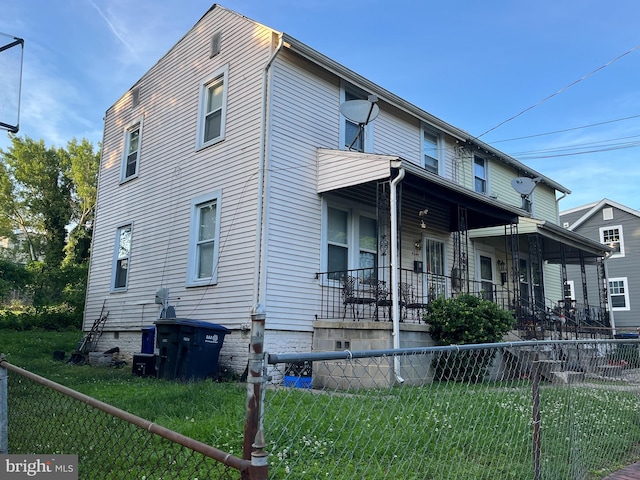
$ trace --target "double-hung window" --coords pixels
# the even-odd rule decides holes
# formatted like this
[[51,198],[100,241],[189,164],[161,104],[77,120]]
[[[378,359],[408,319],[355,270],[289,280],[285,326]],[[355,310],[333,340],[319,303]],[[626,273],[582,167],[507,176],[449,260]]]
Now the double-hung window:
[[612,310],[619,311],[630,310],[628,285],[626,277],[622,277],[618,278],[609,278],[609,294]]
[[439,174],[440,170],[440,137],[435,133],[429,129],[423,127],[423,139],[422,143],[423,163],[423,167],[427,170],[435,174]]
[[212,76],[200,83],[200,103],[198,121],[198,130],[197,147],[200,148],[216,143],[223,140],[225,135],[227,86],[228,68],[224,67],[215,72]]
[[474,155],[473,163],[474,181],[474,190],[479,193],[486,194],[487,192],[487,161],[482,157]]
[[121,170],[121,182],[137,177],[139,167],[141,140],[142,128],[143,122],[141,116],[125,128],[124,149]]
[[187,286],[195,286],[215,284],[217,279],[220,226],[220,208],[221,194],[219,190],[210,194],[193,199],[191,206],[191,225],[189,247],[189,255],[187,273]]
[[[370,123],[360,128],[360,125],[341,115],[342,120],[341,129],[341,141],[344,149],[347,150],[362,152],[369,152],[373,150],[373,123]],[[345,85],[341,92],[341,103],[356,100],[368,100],[368,94],[361,90],[349,85]]]
[[128,224],[118,228],[116,234],[112,274],[111,291],[123,291],[127,289],[130,266],[130,260],[132,237],[132,225]]
[[[326,233],[326,262],[330,280],[339,280],[349,275],[356,276],[365,283],[372,283],[376,281],[378,260],[377,255],[377,223],[374,217],[342,208],[329,206],[327,210]],[[350,269],[358,271],[349,273]]]
[[624,257],[625,255],[623,232],[622,225],[614,226],[602,227],[599,229],[600,235],[600,242],[614,249],[614,251],[611,258]]

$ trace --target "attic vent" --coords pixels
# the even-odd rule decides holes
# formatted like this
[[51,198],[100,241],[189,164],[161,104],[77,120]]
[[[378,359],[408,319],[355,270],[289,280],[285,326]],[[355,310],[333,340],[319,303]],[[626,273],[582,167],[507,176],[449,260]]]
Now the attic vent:
[[221,46],[221,32],[217,32],[213,34],[211,41],[211,49],[210,58],[211,58],[215,56],[220,52]]
[[140,88],[135,86],[132,90],[131,94],[132,98],[132,107],[136,107],[140,102]]
[[613,208],[609,207],[607,208],[605,208],[602,210],[603,220],[612,220],[614,217],[613,212]]
[[569,222],[564,222],[563,225],[564,228],[569,228],[569,224],[570,226]]

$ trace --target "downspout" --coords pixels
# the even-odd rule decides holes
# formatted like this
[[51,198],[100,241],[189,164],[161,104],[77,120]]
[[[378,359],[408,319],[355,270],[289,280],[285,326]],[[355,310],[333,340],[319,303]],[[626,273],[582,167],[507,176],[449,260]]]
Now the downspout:
[[264,292],[266,280],[265,256],[266,244],[266,235],[263,230],[266,224],[265,192],[268,192],[267,187],[268,156],[267,151],[267,119],[269,108],[269,101],[270,97],[269,84],[270,76],[269,71],[272,64],[283,47],[283,34],[280,34],[278,44],[268,61],[263,72],[262,95],[261,116],[262,120],[260,128],[260,147],[259,160],[260,162],[258,184],[257,213],[256,244],[256,248],[254,264],[254,306],[260,304],[266,306],[264,296]]
[[[393,338],[393,349],[400,349],[399,326],[400,320],[399,287],[399,265],[395,265],[399,261],[398,242],[398,226],[397,193],[397,187],[406,174],[404,168],[400,168],[397,177],[391,181],[390,202],[391,243],[391,259],[390,263],[391,271],[391,294],[392,308],[393,330],[392,334]],[[405,381],[400,374],[400,361],[398,356],[394,356],[394,372],[397,382],[402,383]]]
[[557,208],[556,207],[557,216],[556,223],[560,224],[559,223],[559,213],[560,211],[559,202],[563,199],[568,195],[567,192],[563,192],[563,193],[560,197],[555,200]]

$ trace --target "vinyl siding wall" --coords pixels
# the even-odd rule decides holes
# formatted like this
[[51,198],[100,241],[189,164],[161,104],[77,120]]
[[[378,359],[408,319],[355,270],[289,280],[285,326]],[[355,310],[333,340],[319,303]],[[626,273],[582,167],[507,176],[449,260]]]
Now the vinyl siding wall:
[[[98,198],[84,327],[90,327],[104,305],[109,314],[106,329],[135,329],[151,324],[157,318],[158,306],[154,304],[155,291],[161,287],[170,287],[170,302],[177,305],[178,316],[211,321],[229,326],[247,324],[252,303],[255,243],[257,175],[259,165],[262,71],[270,55],[271,31],[224,9],[214,8],[135,84],[140,87],[140,104],[132,108],[130,93],[125,94],[106,114]],[[218,285],[185,289],[191,207],[191,199],[216,190],[222,191],[219,251]],[[200,83],[224,65],[228,67],[226,135],[221,143],[196,151],[196,132]],[[133,224],[128,290],[111,294],[110,285],[116,227],[129,222]],[[125,125],[142,115],[144,119],[141,140],[138,178],[119,184]],[[210,36],[219,30],[222,34],[222,52],[210,59]]]

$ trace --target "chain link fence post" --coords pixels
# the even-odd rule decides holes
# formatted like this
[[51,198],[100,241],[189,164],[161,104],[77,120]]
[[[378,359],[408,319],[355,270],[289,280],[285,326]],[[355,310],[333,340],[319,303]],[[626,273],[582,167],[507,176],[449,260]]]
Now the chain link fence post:
[[252,309],[251,320],[251,335],[248,359],[247,386],[246,411],[243,445],[243,458],[252,462],[249,474],[243,473],[242,480],[266,480],[268,473],[268,454],[263,450],[266,446],[262,425],[264,401],[263,397],[266,378],[264,355],[264,338],[266,315],[263,305],[258,304]]
[[0,359],[0,454],[8,454],[8,392],[7,373],[7,369],[2,365],[6,358],[4,354],[0,354]]
[[541,419],[540,414],[540,396],[539,392],[540,372],[540,365],[538,355],[536,352],[531,370],[532,384],[532,415],[533,437],[533,450],[534,472],[534,480],[540,480],[541,456],[541,440],[540,423]]

